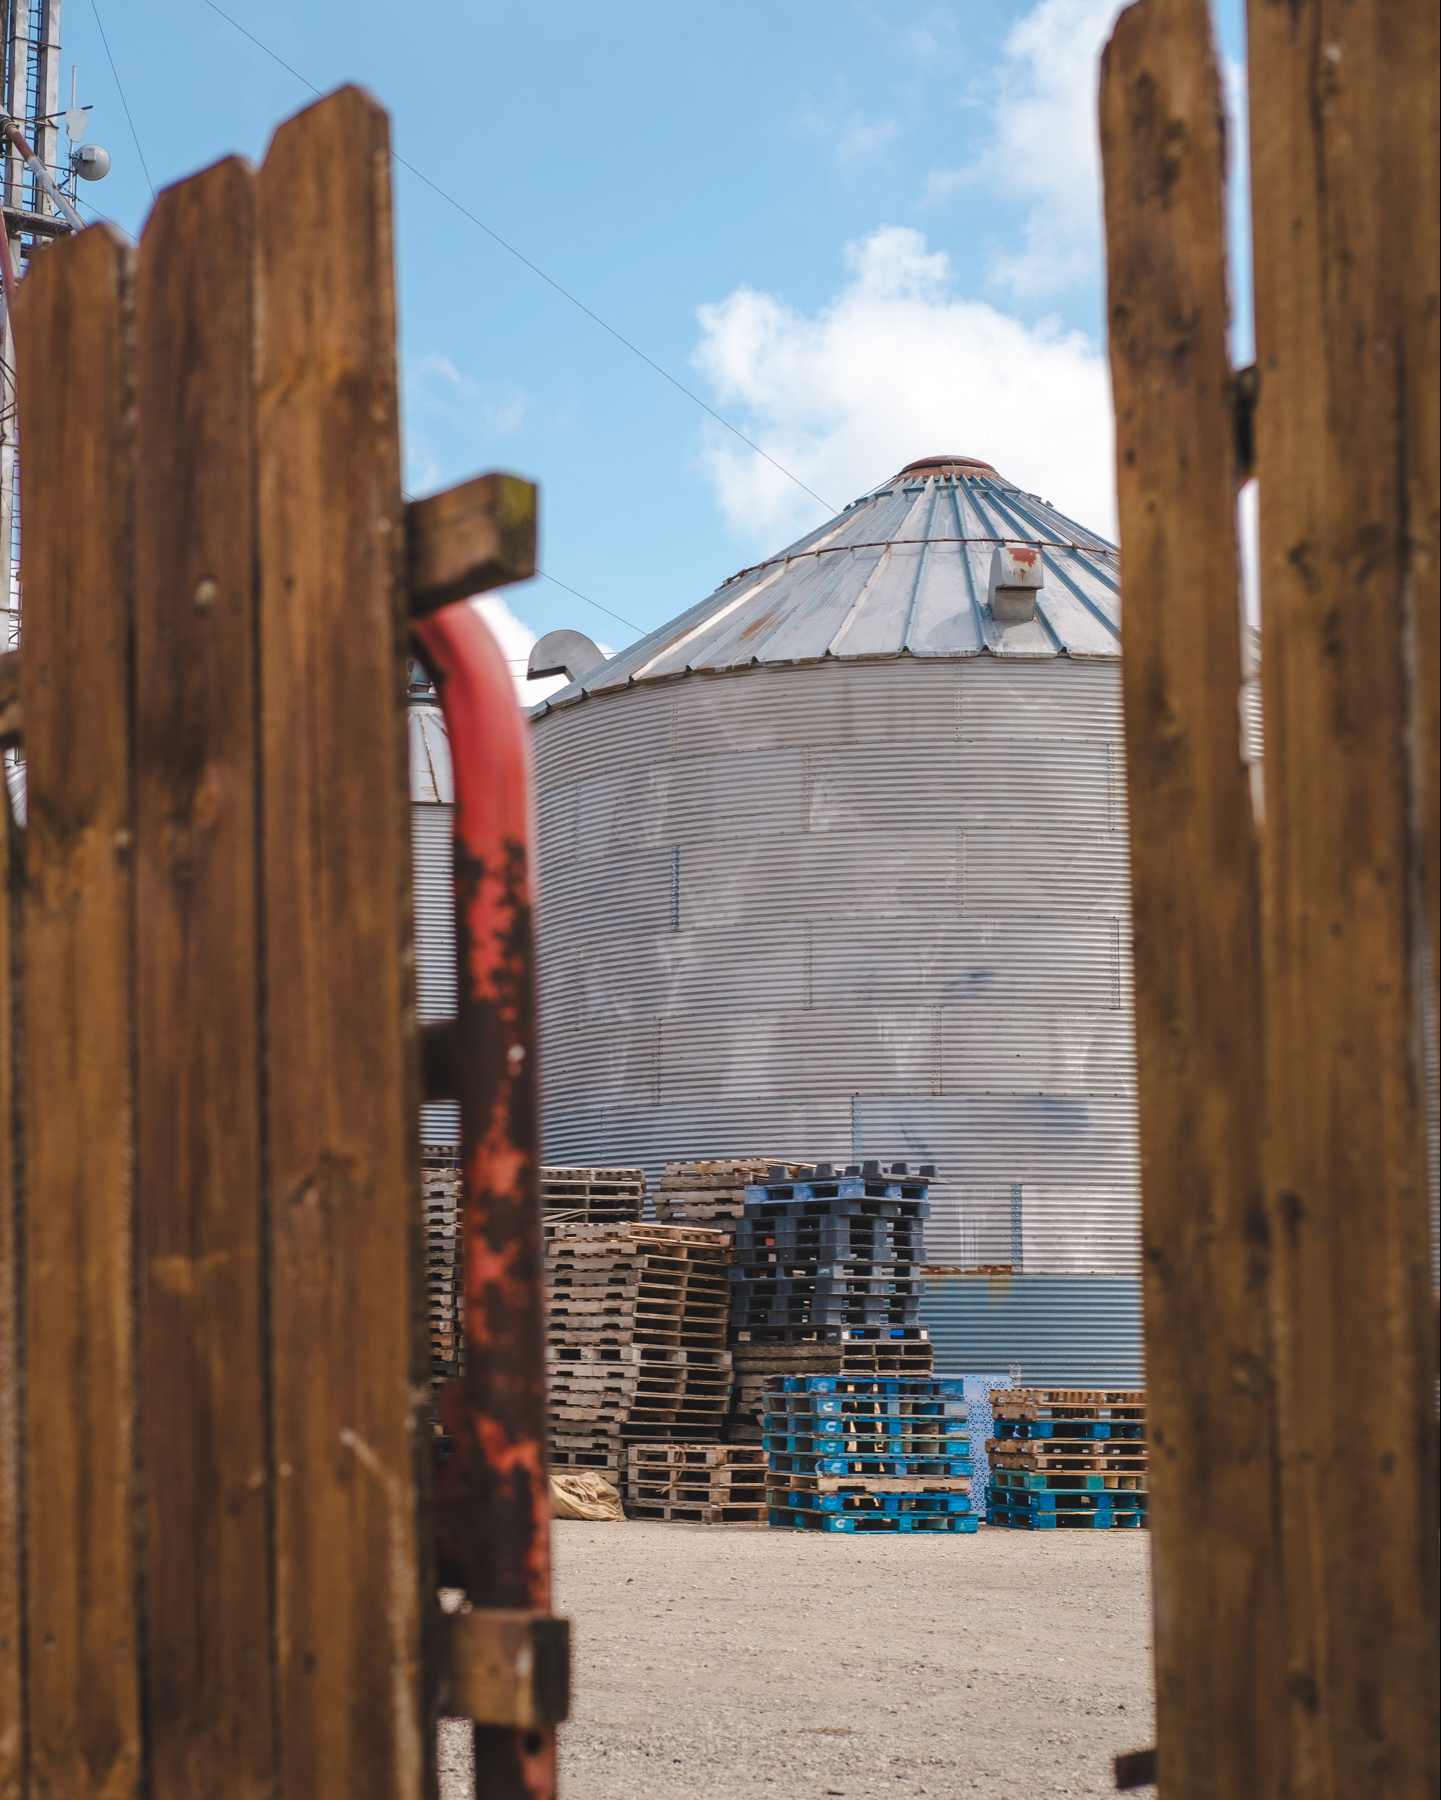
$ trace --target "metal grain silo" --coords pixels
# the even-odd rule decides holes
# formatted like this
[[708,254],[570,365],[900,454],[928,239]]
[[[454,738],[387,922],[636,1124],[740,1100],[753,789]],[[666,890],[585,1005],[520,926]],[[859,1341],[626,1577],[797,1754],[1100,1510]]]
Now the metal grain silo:
[[[417,1019],[424,1024],[455,1017],[456,1007],[455,927],[453,888],[453,845],[454,786],[449,744],[443,714],[433,687],[418,662],[410,665],[409,732],[417,1006]],[[448,1100],[421,1106],[421,1139],[426,1145],[460,1148],[459,1104]]]
[[784,552],[728,580],[713,596],[563,688],[536,710],[544,1154],[551,1162],[644,1163],[654,1176],[668,1157],[777,1154],[832,1158],[907,1157],[939,1164],[927,1255],[956,1273],[932,1278],[927,1313],[943,1367],[1022,1367],[1026,1380],[1117,1383],[1139,1379],[1139,1201],[1119,653],[1119,574],[1116,548],[970,458],[917,462]]

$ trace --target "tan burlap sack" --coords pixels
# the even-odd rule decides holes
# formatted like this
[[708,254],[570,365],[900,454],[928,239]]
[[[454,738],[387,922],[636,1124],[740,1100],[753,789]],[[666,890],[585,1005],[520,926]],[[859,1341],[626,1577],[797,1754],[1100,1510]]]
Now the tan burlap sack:
[[588,1470],[565,1470],[552,1473],[550,1481],[554,1517],[598,1521],[623,1521],[625,1516],[618,1491],[602,1473]]

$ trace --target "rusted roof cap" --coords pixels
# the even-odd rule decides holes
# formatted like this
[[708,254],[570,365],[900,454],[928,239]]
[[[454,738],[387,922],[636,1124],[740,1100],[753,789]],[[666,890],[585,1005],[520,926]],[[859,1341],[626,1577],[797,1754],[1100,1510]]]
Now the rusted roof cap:
[[[1120,655],[1119,559],[1116,547],[974,458],[937,456],[917,460],[786,550],[729,578],[714,594],[538,704],[536,716],[638,683],[736,671],[750,665],[793,665],[839,659],[998,657],[1030,661],[1059,658],[1113,660]],[[1007,545],[1039,549],[1042,576],[1033,615],[1017,623],[994,615],[990,577],[995,549]]]
[[931,456],[906,464],[897,479],[918,474],[952,474],[959,472],[971,474],[980,473],[995,476],[996,472],[991,465],[979,459],[963,456]]

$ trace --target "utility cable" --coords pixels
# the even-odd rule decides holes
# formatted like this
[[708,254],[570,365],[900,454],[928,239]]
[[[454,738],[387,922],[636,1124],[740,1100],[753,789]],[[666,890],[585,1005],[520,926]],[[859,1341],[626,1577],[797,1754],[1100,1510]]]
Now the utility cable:
[[116,66],[100,17],[96,0],[91,0],[92,9],[122,105],[125,112],[135,146],[152,195],[152,200],[156,199],[156,190],[148,169],[130,111],[125,97]]
[[[458,201],[423,172],[392,149],[392,159],[426,185],[623,346],[832,514],[841,510],[822,497],[648,355]],[[320,98],[322,91],[213,1],[203,2]]]
[[[604,606],[545,571],[538,568],[534,572],[535,577],[545,579],[631,629],[643,635],[643,629]],[[415,498],[402,487],[400,496],[408,503],[412,503]]]
[[537,569],[536,574],[558,586],[621,623],[641,635],[644,629],[625,619],[608,608],[596,602],[545,571]]

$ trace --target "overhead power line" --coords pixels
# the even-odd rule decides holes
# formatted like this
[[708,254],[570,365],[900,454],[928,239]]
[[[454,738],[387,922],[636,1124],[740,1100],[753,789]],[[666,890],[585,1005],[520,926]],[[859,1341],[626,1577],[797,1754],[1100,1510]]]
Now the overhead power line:
[[118,73],[117,69],[99,13],[96,0],[91,0],[92,9],[122,105],[141,164],[154,201],[156,190],[148,169]]
[[[538,578],[545,579],[631,629],[643,635],[644,629],[599,603],[583,593],[545,571],[537,568],[534,575]],[[412,502],[415,498],[402,487],[400,496],[407,502]]]
[[[822,497],[711,406],[471,211],[422,171],[392,150],[392,159],[421,181],[613,338],[829,512],[840,510]],[[321,97],[321,90],[212,0],[203,0],[206,5],[316,95]]]

